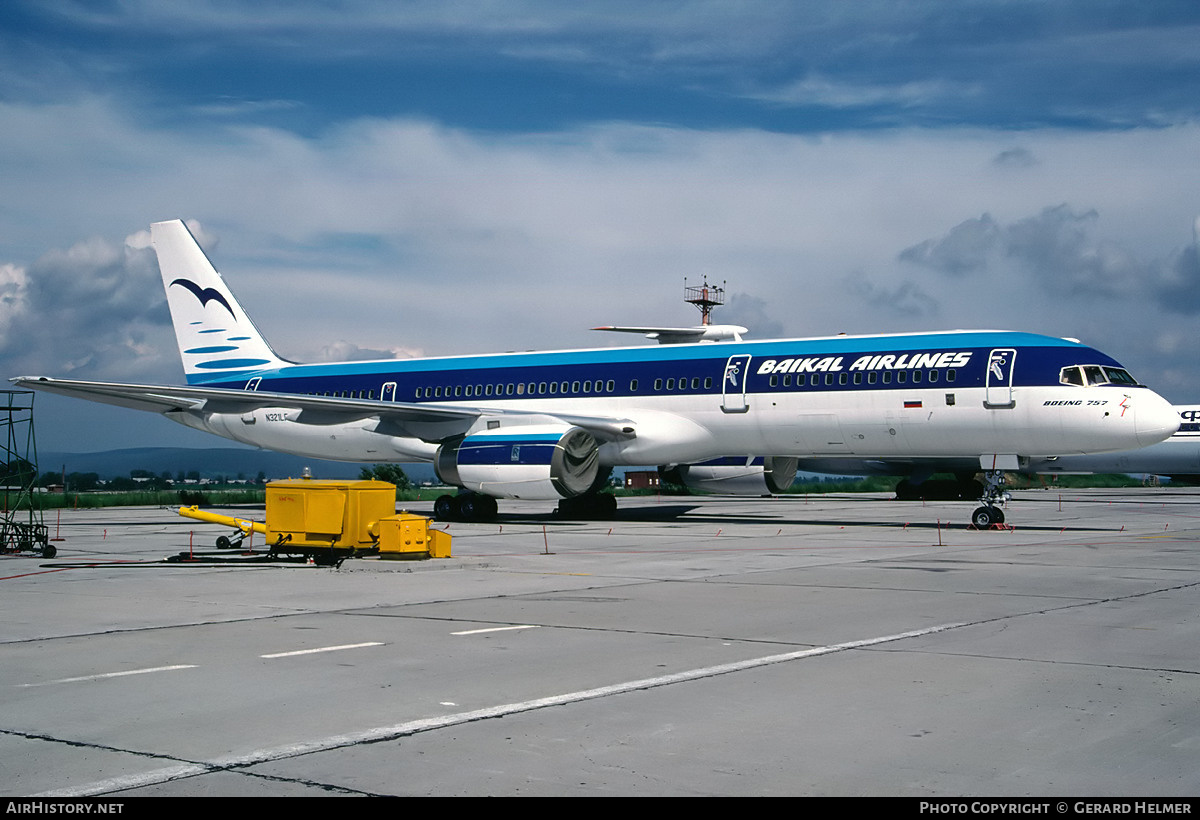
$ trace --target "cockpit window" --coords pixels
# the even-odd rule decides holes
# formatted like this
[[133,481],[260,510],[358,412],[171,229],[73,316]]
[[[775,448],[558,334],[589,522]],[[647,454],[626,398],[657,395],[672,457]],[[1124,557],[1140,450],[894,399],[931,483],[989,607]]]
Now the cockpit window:
[[1072,385],[1083,386],[1084,382],[1080,368],[1072,366],[1063,368],[1060,372],[1060,383]]
[[1121,368],[1091,365],[1063,367],[1060,373],[1060,384],[1083,386],[1112,385],[1138,386],[1138,382],[1125,370]]
[[1110,382],[1114,384],[1135,386],[1139,383],[1125,370],[1119,368],[1105,367],[1104,370]]

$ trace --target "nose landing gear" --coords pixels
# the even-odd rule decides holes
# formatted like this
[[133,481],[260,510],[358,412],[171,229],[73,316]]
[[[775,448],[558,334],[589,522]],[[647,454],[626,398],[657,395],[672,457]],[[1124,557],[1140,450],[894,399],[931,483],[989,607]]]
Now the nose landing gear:
[[1003,489],[1005,482],[1004,472],[997,470],[990,470],[983,473],[985,486],[980,502],[984,505],[977,508],[972,514],[972,525],[979,529],[987,529],[1003,524],[1005,519],[1002,507],[1011,498],[1011,494]]

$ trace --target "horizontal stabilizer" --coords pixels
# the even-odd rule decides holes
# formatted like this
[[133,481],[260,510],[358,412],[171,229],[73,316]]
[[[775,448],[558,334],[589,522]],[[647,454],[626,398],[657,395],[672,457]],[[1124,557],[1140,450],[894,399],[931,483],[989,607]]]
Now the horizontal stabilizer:
[[593,330],[644,334],[648,338],[657,340],[661,344],[674,344],[728,341],[742,341],[742,334],[749,332],[747,328],[733,325],[703,325],[683,328],[659,327],[605,326],[593,328]]

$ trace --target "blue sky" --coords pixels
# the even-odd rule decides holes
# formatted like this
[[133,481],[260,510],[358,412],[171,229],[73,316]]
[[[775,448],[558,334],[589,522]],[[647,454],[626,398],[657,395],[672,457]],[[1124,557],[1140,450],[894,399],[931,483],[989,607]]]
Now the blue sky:
[[[1200,6],[1193,2],[715,2],[311,2],[10,0],[0,6],[0,374],[175,382],[182,376],[145,231],[152,220],[192,219],[215,262],[281,355],[300,360],[446,354],[630,343],[586,330],[600,324],[691,324],[697,313],[681,301],[683,280],[726,280],[730,299],[715,317],[766,336],[998,327],[1078,337],[1116,357],[1174,402],[1197,401],[1200,370],[1191,354],[1200,298],[1195,228],[1200,211]],[[92,450],[141,445],[211,445],[215,439],[141,415],[39,396],[38,437],[42,449]]]

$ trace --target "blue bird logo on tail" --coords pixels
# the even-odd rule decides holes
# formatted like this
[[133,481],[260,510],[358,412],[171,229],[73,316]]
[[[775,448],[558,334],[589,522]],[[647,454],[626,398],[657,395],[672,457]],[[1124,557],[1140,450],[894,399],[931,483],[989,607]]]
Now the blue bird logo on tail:
[[236,320],[234,312],[228,302],[220,292],[213,288],[203,288],[192,281],[184,278],[177,278],[171,282],[171,285],[180,285],[189,291],[198,299],[202,306],[206,306],[211,301],[215,301],[222,305],[231,315]]

